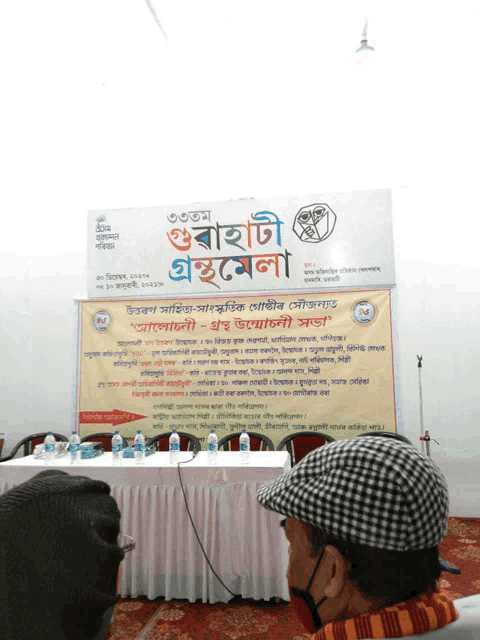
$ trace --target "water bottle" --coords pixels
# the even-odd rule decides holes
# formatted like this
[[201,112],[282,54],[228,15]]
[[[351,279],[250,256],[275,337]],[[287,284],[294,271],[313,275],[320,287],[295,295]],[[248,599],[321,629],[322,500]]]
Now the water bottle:
[[250,439],[248,434],[246,430],[246,426],[244,426],[240,435],[239,439],[240,461],[242,465],[248,464],[250,457]]
[[47,434],[44,440],[44,463],[47,465],[52,465],[54,460],[55,452],[55,445],[56,441],[54,436],[51,432]]
[[207,457],[209,465],[216,465],[218,462],[218,439],[215,428],[212,428],[208,437],[208,448]]
[[145,463],[145,439],[143,435],[141,430],[137,430],[137,433],[134,440],[134,453],[135,463],[139,465]]
[[123,458],[123,443],[122,438],[117,429],[112,438],[112,461],[114,465],[121,465]]
[[81,456],[80,439],[76,431],[74,431],[71,436],[69,442],[70,464],[80,464]]
[[180,438],[177,432],[176,428],[173,428],[172,432],[169,438],[169,442],[170,462],[172,464],[177,464],[180,456]]

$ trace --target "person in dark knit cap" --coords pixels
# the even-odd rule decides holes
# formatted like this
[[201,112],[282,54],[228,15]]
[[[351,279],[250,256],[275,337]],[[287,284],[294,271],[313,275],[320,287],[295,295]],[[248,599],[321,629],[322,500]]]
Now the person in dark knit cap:
[[119,598],[116,593],[118,569],[124,553],[117,543],[119,532],[120,512],[107,483],[80,476],[72,476],[60,470],[46,470],[0,496],[0,637],[4,640],[31,640],[41,638],[52,640],[90,640],[96,637],[105,621],[105,613],[112,609]]
[[287,517],[282,521],[290,547],[289,565],[287,576],[292,607],[313,640],[367,640],[418,636],[425,639],[480,640],[480,594],[453,601],[439,586],[440,566],[438,546],[447,533],[449,500],[446,481],[437,465],[411,445],[392,439],[365,436],[327,444],[311,452],[281,478],[262,484],[257,493],[257,501],[264,507]]

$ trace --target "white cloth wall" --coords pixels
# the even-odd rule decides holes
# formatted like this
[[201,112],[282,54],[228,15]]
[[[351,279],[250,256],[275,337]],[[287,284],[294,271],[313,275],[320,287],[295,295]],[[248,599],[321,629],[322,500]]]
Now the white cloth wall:
[[[480,103],[476,87],[480,17],[475,0],[466,0],[453,8],[406,2],[395,8],[383,2],[295,3],[274,1],[233,3],[157,1],[168,44],[142,0],[88,0],[76,6],[59,0],[10,2],[0,6],[2,72],[2,105],[0,277],[1,297],[0,431],[6,432],[5,453],[24,434],[51,428],[62,433],[71,429],[75,325],[73,297],[85,295],[86,210],[92,208],[152,205],[230,198],[393,187],[397,275],[396,314],[398,405],[403,432],[414,440],[420,431],[416,353],[424,354],[424,424],[440,443],[431,447],[452,488],[452,514],[479,516],[480,484],[473,469],[480,456],[478,377],[480,318],[479,264],[476,235]],[[366,65],[357,65],[353,52],[358,45],[365,17],[369,17],[369,42],[377,49]]]

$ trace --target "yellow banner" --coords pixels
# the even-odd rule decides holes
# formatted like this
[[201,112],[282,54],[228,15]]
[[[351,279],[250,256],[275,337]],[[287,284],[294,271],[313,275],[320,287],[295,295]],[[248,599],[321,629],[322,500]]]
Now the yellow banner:
[[296,431],[309,430],[325,433],[341,439],[376,430],[396,431],[391,331],[390,290],[317,294],[219,297],[212,298],[104,301],[82,302],[80,407],[79,426],[81,435],[118,428],[124,437],[131,437],[141,428],[146,438],[175,428],[197,435],[204,449],[210,427],[216,427],[218,438],[242,428],[267,435],[276,446],[283,437]]

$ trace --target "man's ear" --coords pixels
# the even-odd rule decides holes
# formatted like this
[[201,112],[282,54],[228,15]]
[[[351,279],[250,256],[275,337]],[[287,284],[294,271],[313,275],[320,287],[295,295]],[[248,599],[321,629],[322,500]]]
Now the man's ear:
[[336,547],[328,544],[325,548],[325,553],[324,560],[325,564],[326,580],[324,591],[325,595],[330,598],[336,598],[348,584],[348,572],[349,566],[348,562]]

